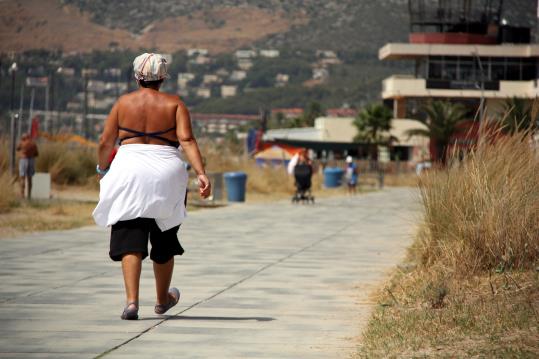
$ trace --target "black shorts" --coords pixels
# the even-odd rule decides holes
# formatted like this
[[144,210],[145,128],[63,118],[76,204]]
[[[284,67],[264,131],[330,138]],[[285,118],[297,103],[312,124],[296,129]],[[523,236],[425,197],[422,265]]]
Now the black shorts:
[[110,249],[109,256],[114,261],[121,261],[123,256],[128,253],[142,253],[142,260],[148,256],[148,238],[151,243],[151,249],[150,258],[155,262],[161,264],[165,263],[175,255],[181,255],[184,251],[178,240],[177,234],[179,226],[174,227],[166,231],[162,232],[157,225],[153,218],[137,218],[132,220],[120,221],[113,225],[111,229]]

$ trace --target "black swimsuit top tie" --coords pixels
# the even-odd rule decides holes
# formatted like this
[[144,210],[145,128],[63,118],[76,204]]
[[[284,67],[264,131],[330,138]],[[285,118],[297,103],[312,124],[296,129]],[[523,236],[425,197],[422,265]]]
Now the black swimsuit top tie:
[[133,133],[133,135],[124,137],[119,140],[119,144],[122,145],[122,141],[133,138],[142,137],[149,137],[153,138],[158,139],[165,142],[169,145],[178,148],[181,144],[177,141],[175,141],[159,136],[176,129],[176,126],[163,131],[149,132],[143,132],[134,130],[127,128],[122,127],[118,127],[119,129],[128,132]]

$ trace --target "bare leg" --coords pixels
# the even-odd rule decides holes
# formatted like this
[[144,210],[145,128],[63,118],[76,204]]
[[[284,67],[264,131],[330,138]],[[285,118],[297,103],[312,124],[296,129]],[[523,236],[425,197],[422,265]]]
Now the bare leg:
[[20,184],[21,194],[21,198],[25,199],[25,187],[26,177],[20,177]]
[[28,199],[32,198],[31,197],[32,187],[32,176],[29,176],[27,177],[28,181]]
[[127,303],[132,302],[138,303],[139,297],[139,284],[140,280],[141,268],[142,257],[141,253],[128,253],[122,257],[122,268],[124,279]]
[[159,264],[153,261],[153,266],[155,278],[156,286],[157,300],[157,304],[167,304],[169,301],[169,295],[168,293],[170,285],[173,272],[174,264],[174,256],[170,260],[163,264]]

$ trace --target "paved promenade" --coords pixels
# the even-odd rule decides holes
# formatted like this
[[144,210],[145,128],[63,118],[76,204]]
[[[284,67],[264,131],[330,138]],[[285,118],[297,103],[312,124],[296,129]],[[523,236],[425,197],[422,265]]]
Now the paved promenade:
[[320,199],[316,205],[292,205],[287,202],[253,205],[235,205],[224,208],[192,212],[180,232],[181,242],[187,253],[177,258],[173,282],[182,291],[182,300],[165,317],[153,314],[155,298],[153,275],[149,258],[144,262],[141,283],[141,306],[138,321],[123,321],[119,318],[125,302],[120,265],[108,260],[108,231],[97,227],[88,227],[76,230],[41,233],[0,241],[0,358],[187,358],[347,358],[356,351],[357,340],[373,306],[368,295],[385,277],[388,271],[402,259],[413,234],[418,214],[414,191],[404,189],[389,189],[385,191],[354,197]]

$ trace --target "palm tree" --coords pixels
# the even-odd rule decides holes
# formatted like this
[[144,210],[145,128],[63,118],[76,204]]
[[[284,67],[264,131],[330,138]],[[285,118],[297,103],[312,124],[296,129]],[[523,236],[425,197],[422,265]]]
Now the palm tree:
[[388,133],[391,129],[391,121],[393,117],[392,111],[387,107],[380,103],[373,103],[366,106],[358,115],[353,124],[357,129],[357,134],[354,139],[355,141],[365,143],[368,145],[370,154],[372,158],[376,158],[377,148],[378,145],[388,145],[392,139]]
[[370,144],[380,144],[389,142],[388,132],[391,128],[391,122],[393,115],[391,110],[382,104],[374,103],[365,107],[358,115],[358,116],[353,123],[358,132],[354,139],[359,142],[364,142]]
[[518,131],[524,131],[533,129],[536,127],[536,123],[532,119],[532,107],[530,101],[522,98],[514,97],[506,100],[503,104],[500,119],[503,131],[507,133],[514,133]]
[[427,118],[418,120],[427,126],[423,129],[412,129],[405,132],[409,136],[422,136],[430,138],[436,145],[437,154],[444,164],[447,156],[447,150],[452,136],[460,130],[459,126],[465,118],[466,114],[465,108],[460,104],[456,104],[446,101],[437,100],[428,103],[424,108]]

